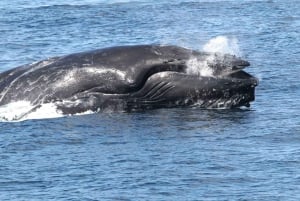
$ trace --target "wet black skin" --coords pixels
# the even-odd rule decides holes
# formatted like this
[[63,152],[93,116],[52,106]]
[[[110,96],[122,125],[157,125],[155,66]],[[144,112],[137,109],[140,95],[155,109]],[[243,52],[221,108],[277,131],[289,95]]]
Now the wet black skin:
[[250,105],[248,104],[256,98],[254,92],[257,85],[257,79],[241,69],[250,66],[248,62],[231,55],[217,55],[216,60],[207,63],[213,70],[213,76],[204,76],[187,74],[188,60],[195,57],[199,62],[214,54],[212,53],[200,52],[176,46],[144,45],[137,46],[124,46],[107,48],[52,58],[32,64],[17,67],[0,74],[0,106],[17,101],[29,101],[37,107],[44,103],[53,102],[64,114],[72,114],[90,110],[95,111],[115,110],[122,111],[131,111],[167,107],[175,107],[196,106],[206,108],[231,108]]

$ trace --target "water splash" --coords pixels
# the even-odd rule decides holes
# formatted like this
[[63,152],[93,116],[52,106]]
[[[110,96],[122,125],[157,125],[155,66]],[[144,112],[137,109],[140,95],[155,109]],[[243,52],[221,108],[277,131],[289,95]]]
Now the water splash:
[[213,53],[209,55],[204,59],[200,60],[194,57],[191,57],[187,64],[188,67],[187,72],[189,74],[201,76],[213,77],[214,75],[214,69],[210,67],[218,61],[220,61],[223,54],[229,54],[239,56],[241,55],[240,49],[238,43],[238,39],[234,37],[221,36],[217,36],[217,37],[210,39],[203,47],[201,51]]
[[236,37],[218,36],[211,39],[203,46],[202,50],[208,52],[218,52],[224,54],[229,54],[239,56],[241,56],[241,51],[240,51],[238,39]]
[[214,59],[213,56],[209,56],[204,60],[198,60],[198,58],[194,57],[190,58],[187,62],[187,66],[188,66],[187,70],[187,74],[194,75],[209,77],[212,77],[214,72],[214,70],[208,65],[210,61]]
[[56,107],[54,103],[51,103],[43,104],[39,106],[32,105],[30,102],[26,101],[16,101],[18,102],[14,102],[1,106],[0,109],[0,122],[15,121],[23,121],[29,119],[38,119],[55,118],[62,117],[63,115]]
[[[0,107],[0,122],[18,122],[27,120],[38,119],[45,119],[58,118],[63,117],[69,115],[64,115],[57,107],[55,103],[45,103],[37,106],[33,105],[28,101],[18,101],[16,102],[11,103],[1,106]],[[96,112],[94,112],[90,110],[84,112],[73,114],[77,116],[82,115],[92,114]]]

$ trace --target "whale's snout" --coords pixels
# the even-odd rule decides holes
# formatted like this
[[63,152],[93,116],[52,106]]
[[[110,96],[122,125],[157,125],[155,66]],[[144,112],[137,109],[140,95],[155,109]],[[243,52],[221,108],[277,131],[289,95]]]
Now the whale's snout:
[[235,58],[237,59],[232,60],[232,64],[233,70],[243,69],[244,68],[250,66],[250,62],[247,61],[239,58]]
[[248,61],[247,61],[233,55],[224,54],[226,55],[219,54],[215,54],[211,56],[210,56],[207,63],[208,63],[208,65],[213,71],[215,76],[226,76],[233,73],[241,70],[251,65],[250,64]]

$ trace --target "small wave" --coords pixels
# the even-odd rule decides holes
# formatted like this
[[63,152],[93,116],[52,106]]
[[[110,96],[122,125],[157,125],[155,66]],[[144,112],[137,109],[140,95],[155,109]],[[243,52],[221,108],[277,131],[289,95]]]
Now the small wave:
[[103,0],[67,0],[63,2],[58,0],[51,1],[47,1],[43,0],[37,2],[35,1],[29,1],[25,0],[22,4],[18,5],[19,7],[17,8],[26,9],[30,9],[49,8],[55,8],[60,7],[62,8],[88,6],[93,6],[103,4],[112,5],[110,4],[130,3],[137,3],[152,2],[156,2],[152,0],[109,0],[111,1]]

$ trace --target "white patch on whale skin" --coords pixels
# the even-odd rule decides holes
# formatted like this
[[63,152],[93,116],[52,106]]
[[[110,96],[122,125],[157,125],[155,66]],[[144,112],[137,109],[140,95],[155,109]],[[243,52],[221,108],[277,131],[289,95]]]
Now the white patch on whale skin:
[[114,69],[99,68],[87,67],[88,68],[83,68],[82,71],[87,73],[98,74],[105,74],[110,73],[116,75],[117,75],[117,77],[121,80],[125,80],[129,82],[131,82],[133,81],[126,76],[126,72],[120,70]]
[[82,71],[86,73],[99,74],[105,74],[109,73],[117,75],[119,79],[124,80],[126,80],[126,72],[120,70],[114,69],[98,68],[89,67],[81,69]]
[[166,77],[169,76],[170,72],[161,72],[156,74],[158,75],[156,76],[159,76],[161,79]]
[[65,75],[60,79],[53,83],[53,87],[56,88],[63,88],[67,86],[71,85],[77,81],[76,78],[77,77],[76,72],[77,74],[76,70],[71,70],[67,71]]
[[61,76],[63,77],[59,79],[52,85],[56,88],[60,88],[68,86],[73,84],[79,81],[80,77],[83,79],[88,79],[90,75],[90,77],[100,75],[98,76],[103,76],[108,75],[107,77],[111,77],[109,75],[111,75],[116,76],[119,80],[123,80],[130,83],[134,81],[130,78],[131,77],[126,76],[126,72],[120,70],[114,69],[110,69],[95,67],[85,67],[83,68],[76,68],[62,72],[66,75]]

